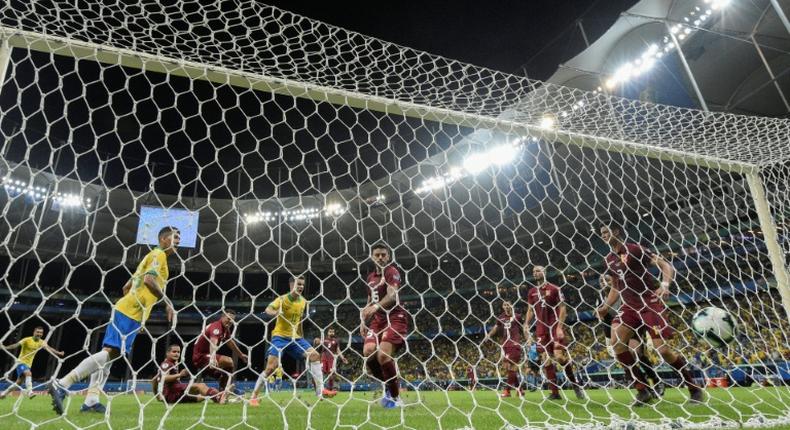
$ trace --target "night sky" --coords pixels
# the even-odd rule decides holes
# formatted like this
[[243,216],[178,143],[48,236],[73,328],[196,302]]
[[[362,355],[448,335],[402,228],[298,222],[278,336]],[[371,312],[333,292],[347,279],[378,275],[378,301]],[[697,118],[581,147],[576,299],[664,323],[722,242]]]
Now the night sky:
[[526,74],[531,78],[545,80],[555,71],[558,65],[584,50],[584,42],[576,22],[580,20],[591,43],[612,25],[621,12],[638,3],[634,0],[534,0],[482,2],[473,0],[414,2],[376,2],[352,1],[316,3],[311,1],[269,0],[268,3],[292,12],[395,43],[466,62],[510,73]]

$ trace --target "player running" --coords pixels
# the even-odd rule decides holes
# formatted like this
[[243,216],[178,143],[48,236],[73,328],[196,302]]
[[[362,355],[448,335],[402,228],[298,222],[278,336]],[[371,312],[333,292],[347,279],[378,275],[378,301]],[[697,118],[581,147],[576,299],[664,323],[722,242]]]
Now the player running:
[[[651,380],[653,384],[650,388],[656,397],[664,397],[665,385],[655,370],[652,362],[646,353],[646,346],[643,340],[638,336],[634,336],[629,342],[629,347],[635,354],[638,363],[647,380]],[[611,326],[614,319],[620,308],[621,300],[617,300],[616,302],[604,316],[601,321],[607,344],[607,349],[612,357],[615,358],[611,342],[612,336]],[[608,274],[603,274],[600,279],[601,290],[604,294],[608,294],[609,289],[613,288],[612,277]]]
[[206,326],[196,342],[192,354],[192,362],[199,373],[215,378],[219,381],[219,385],[224,401],[230,388],[231,380],[235,369],[235,365],[231,357],[216,353],[223,345],[227,345],[245,364],[249,357],[242,352],[232,337],[233,329],[235,323],[236,313],[233,309],[224,309],[220,318]]
[[154,384],[154,392],[158,392],[158,384],[160,380],[162,384],[162,400],[166,403],[170,404],[199,402],[209,399],[216,403],[224,404],[226,400],[226,393],[210,387],[203,383],[194,383],[190,384],[181,382],[181,378],[186,378],[190,376],[188,369],[184,368],[180,370],[181,346],[176,344],[168,346],[165,359],[160,365],[160,372],[152,383]]
[[[612,322],[612,343],[616,357],[637,390],[635,406],[647,405],[655,396],[647,387],[645,375],[636,363],[636,359],[629,346],[629,341],[638,335],[644,339],[649,331],[654,347],[668,364],[680,373],[690,392],[690,403],[701,403],[704,399],[704,391],[694,383],[690,368],[683,356],[675,351],[667,342],[675,334],[664,315],[665,307],[663,301],[668,295],[675,271],[673,266],[658,255],[636,243],[624,242],[622,228],[613,224],[608,224],[600,228],[601,237],[610,247],[612,252],[605,259],[606,273],[611,275],[613,283],[606,300],[597,310],[599,318],[603,318],[618,298],[622,298],[621,310]],[[654,276],[648,271],[651,266],[658,267],[661,272],[661,282],[659,288],[654,289]]]
[[90,383],[85,402],[81,408],[81,412],[96,412],[103,413],[107,410],[99,401],[99,394],[109,376],[112,362],[122,354],[130,354],[136,336],[147,320],[154,305],[161,300],[165,303],[168,322],[172,321],[173,311],[172,305],[165,295],[165,288],[169,275],[167,257],[175,253],[180,240],[180,233],[177,228],[169,226],[161,229],[158,234],[158,246],[149,252],[139,264],[132,277],[123,287],[124,296],[114,305],[110,322],[107,326],[102,350],[86,358],[64,377],[51,383],[48,389],[55,412],[61,415],[64,413],[63,402],[68,393],[68,389],[75,383],[90,376]]
[[521,364],[522,356],[521,336],[524,331],[524,318],[519,314],[515,313],[512,303],[505,299],[502,303],[502,313],[496,318],[496,322],[485,337],[491,340],[501,332],[501,338],[500,343],[504,360],[501,360],[503,368],[507,375],[505,387],[500,397],[507,398],[512,396],[511,389],[516,389],[519,396],[523,395],[519,382],[518,371]]
[[326,388],[330,391],[334,389],[334,383],[337,376],[336,369],[336,358],[339,358],[344,364],[348,364],[348,361],[339,349],[339,345],[334,328],[329,328],[327,332],[327,336],[321,343],[320,339],[316,338],[315,346],[320,348],[321,352],[322,371],[326,377]]
[[268,353],[268,359],[265,371],[260,374],[256,382],[254,390],[250,399],[250,405],[255,407],[259,406],[258,396],[269,376],[279,367],[281,354],[286,353],[296,360],[303,360],[307,358],[309,362],[309,370],[316,388],[316,394],[319,398],[336,396],[336,391],[324,389],[323,376],[319,353],[303,337],[302,321],[307,309],[308,303],[302,295],[305,287],[305,277],[300,275],[292,277],[290,281],[290,293],[278,297],[264,310],[268,316],[277,318]]
[[[565,322],[567,315],[567,310],[560,287],[547,281],[545,275],[545,267],[537,265],[533,269],[533,276],[537,285],[528,291],[528,309],[525,328],[529,326],[534,315],[536,320],[537,351],[543,355],[543,369],[551,391],[550,400],[561,400],[557,379],[555,362],[564,368],[565,375],[572,386],[576,396],[580,401],[585,398],[584,392],[576,379],[573,367],[573,363],[567,351],[567,343],[565,331]],[[529,344],[533,343],[526,328],[524,334]]]
[[3,399],[18,388],[21,388],[23,381],[25,387],[23,394],[30,398],[34,397],[32,381],[32,373],[31,368],[35,356],[41,348],[52,354],[60,357],[64,357],[64,352],[56,350],[48,345],[43,338],[44,334],[44,328],[40,326],[34,328],[32,336],[26,337],[16,343],[6,346],[0,346],[4,349],[9,350],[20,348],[19,354],[16,362],[15,371],[17,379],[6,388],[0,395],[0,399]]

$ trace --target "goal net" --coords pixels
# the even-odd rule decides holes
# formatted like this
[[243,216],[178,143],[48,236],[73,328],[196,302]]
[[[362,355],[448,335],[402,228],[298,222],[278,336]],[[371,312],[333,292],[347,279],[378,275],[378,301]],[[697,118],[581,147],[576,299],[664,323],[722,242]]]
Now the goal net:
[[[402,47],[254,2],[138,2],[8,1],[0,9],[0,179],[0,295],[3,305],[0,322],[4,379],[0,415],[5,428],[659,428],[772,426],[790,423],[790,344],[787,227],[790,214],[790,123],[786,120],[706,112],[645,103],[538,82]],[[609,342],[611,319],[599,320],[596,311],[609,291],[601,284],[611,250],[600,231],[614,220],[624,241],[642,246],[671,278],[664,314],[673,335],[652,324],[622,350]],[[161,287],[175,311],[170,323],[161,300],[136,334],[131,351],[109,360],[107,373],[94,358],[115,329],[124,287],[168,225],[179,228],[181,245],[166,259],[170,277]],[[300,319],[306,342],[324,344],[333,328],[340,355],[321,371],[324,387],[339,394],[318,401],[311,358],[281,354],[282,379],[268,373],[256,408],[249,397],[271,357],[276,321],[265,312],[303,274],[308,308]],[[396,300],[408,315],[402,339],[382,336],[372,365],[366,353],[360,315],[369,301],[372,245],[386,243],[400,279]],[[564,339],[568,361],[531,351],[541,332],[509,340],[511,319],[497,325],[506,301],[521,316],[546,304],[534,267],[545,266],[545,280],[559,287],[565,307]],[[735,323],[735,339],[719,347],[691,332],[692,315],[711,305],[728,311]],[[239,351],[220,338],[217,353],[228,358],[196,365],[194,350],[208,327],[231,308],[237,314],[229,329]],[[68,383],[63,415],[53,412],[47,390],[94,363],[104,411],[87,401],[90,374]],[[621,359],[637,349],[657,375],[648,381],[650,398],[635,407],[640,379]],[[393,342],[400,402],[389,400],[374,367],[384,372],[387,339]],[[162,401],[167,356],[181,369],[187,394]],[[202,392],[208,399],[188,404],[190,390],[219,389],[228,377],[235,388],[222,395]],[[701,404],[690,402],[685,374],[704,392]],[[29,356],[37,326],[49,347]],[[649,263],[651,289],[668,276]],[[148,288],[141,277],[133,277],[133,288]]]

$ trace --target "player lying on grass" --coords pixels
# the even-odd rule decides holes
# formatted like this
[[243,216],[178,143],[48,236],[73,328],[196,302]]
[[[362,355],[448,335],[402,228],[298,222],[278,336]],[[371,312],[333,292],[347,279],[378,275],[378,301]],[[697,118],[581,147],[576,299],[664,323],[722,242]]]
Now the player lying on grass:
[[233,309],[223,309],[221,316],[215,321],[207,325],[195,343],[192,355],[192,362],[199,374],[218,379],[220,388],[225,394],[229,391],[232,377],[235,371],[235,367],[232,357],[218,354],[218,350],[225,344],[244,362],[248,362],[248,356],[241,351],[232,337],[236,314]]
[[[199,402],[209,399],[217,403],[224,404],[227,397],[227,391],[223,390],[222,392],[203,383],[193,383],[191,384],[182,382],[182,378],[188,378],[190,374],[187,368],[180,369],[181,349],[181,345],[173,344],[168,347],[165,360],[160,365],[160,370],[156,378],[152,382],[152,388],[158,399],[170,404]],[[161,382],[162,388],[161,397],[159,394],[159,386]]]

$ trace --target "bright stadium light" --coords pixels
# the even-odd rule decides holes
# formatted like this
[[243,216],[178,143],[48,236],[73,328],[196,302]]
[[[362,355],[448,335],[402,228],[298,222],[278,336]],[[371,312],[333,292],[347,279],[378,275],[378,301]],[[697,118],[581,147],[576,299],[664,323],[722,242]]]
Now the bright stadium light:
[[547,130],[552,129],[555,127],[556,121],[553,116],[548,115],[544,115],[541,119],[539,125],[540,128],[545,129]]

